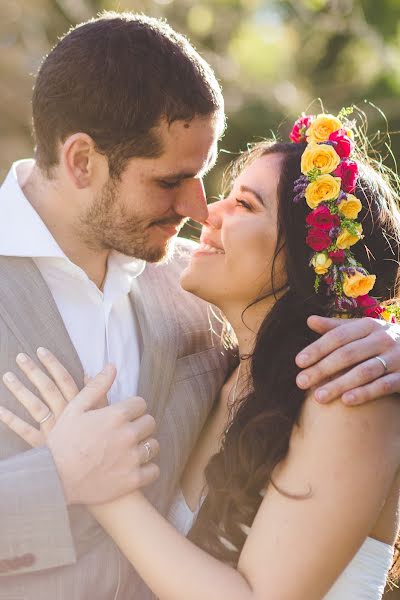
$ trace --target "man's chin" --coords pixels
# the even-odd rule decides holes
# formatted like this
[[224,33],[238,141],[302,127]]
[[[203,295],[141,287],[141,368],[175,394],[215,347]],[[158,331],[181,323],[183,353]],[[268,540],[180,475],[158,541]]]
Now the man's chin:
[[168,262],[172,257],[174,253],[175,237],[168,240],[162,245],[155,246],[149,247],[142,247],[140,250],[136,248],[134,251],[128,254],[134,258],[143,260],[150,263],[158,263],[162,264]]
[[162,249],[160,247],[158,255],[156,253],[154,254],[155,258],[154,260],[148,260],[148,262],[154,262],[158,263],[163,264],[167,262],[173,258],[174,252],[176,237],[172,237],[174,238],[169,239],[166,243]]

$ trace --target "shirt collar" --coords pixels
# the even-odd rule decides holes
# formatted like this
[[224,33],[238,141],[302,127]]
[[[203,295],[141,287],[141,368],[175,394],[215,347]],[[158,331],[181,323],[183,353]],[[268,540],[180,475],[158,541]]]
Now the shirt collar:
[[[6,256],[63,258],[70,262],[38,214],[32,206],[22,191],[21,187],[31,171],[35,163],[32,159],[18,161],[13,164],[4,182],[0,188],[0,255]],[[145,267],[145,261],[127,256],[114,251],[109,256],[109,265],[122,270],[132,277],[136,277],[142,273]]]
[[65,257],[65,255],[38,214],[26,198],[18,182],[25,180],[34,166],[34,160],[22,160],[14,163],[0,189],[0,255],[7,256],[42,257]]

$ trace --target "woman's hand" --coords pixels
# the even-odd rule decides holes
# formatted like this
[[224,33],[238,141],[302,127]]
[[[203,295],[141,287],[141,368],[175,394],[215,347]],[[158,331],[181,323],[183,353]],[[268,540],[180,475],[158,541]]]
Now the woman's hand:
[[[360,404],[384,396],[400,393],[400,326],[381,320],[368,318],[344,320],[313,316],[308,319],[308,326],[314,331],[321,334],[321,338],[304,349],[296,358],[297,365],[302,369],[297,378],[297,385],[303,389],[315,388],[314,397],[321,402],[327,402],[340,397],[347,404]],[[376,359],[380,357],[383,361]]]

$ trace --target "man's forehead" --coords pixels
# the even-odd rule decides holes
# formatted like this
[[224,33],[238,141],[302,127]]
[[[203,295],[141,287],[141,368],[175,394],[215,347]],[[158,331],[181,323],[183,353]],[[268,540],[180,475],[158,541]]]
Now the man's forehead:
[[[200,119],[204,122],[201,124],[199,118],[186,123],[182,121],[172,123],[168,131],[163,130],[162,141],[164,150],[158,161],[161,168],[162,164],[164,169],[175,171],[183,175],[205,174],[215,163],[217,156],[218,128],[216,123],[211,119]],[[188,127],[184,127],[187,123]]]
[[195,156],[193,160],[191,157],[186,157],[182,160],[179,160],[179,156],[177,154],[168,161],[163,161],[161,156],[158,162],[157,176],[163,179],[174,179],[172,180],[186,179],[196,177],[204,177],[212,168],[215,164],[217,156],[217,148],[216,144],[210,150],[207,156],[204,160],[200,160]]
[[164,146],[165,150],[172,149],[173,146],[180,148],[190,147],[199,145],[212,146],[221,136],[221,117],[217,115],[207,115],[203,116],[196,116],[190,120],[176,120],[169,124],[163,120],[157,128],[160,139]]

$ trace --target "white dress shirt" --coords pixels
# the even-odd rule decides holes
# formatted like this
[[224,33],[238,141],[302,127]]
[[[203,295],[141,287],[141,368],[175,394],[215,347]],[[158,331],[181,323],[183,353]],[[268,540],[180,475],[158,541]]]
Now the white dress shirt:
[[80,359],[86,376],[93,377],[109,361],[117,367],[117,377],[108,395],[109,402],[115,402],[136,394],[139,376],[141,344],[139,327],[129,294],[133,279],[141,274],[145,267],[145,262],[113,251],[109,255],[107,271],[102,293],[84,271],[67,258],[46,226],[25,196],[21,188],[34,164],[31,159],[15,162],[0,189],[0,255],[30,257],[34,260],[51,292],[69,335]]

